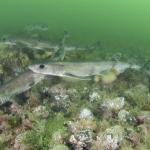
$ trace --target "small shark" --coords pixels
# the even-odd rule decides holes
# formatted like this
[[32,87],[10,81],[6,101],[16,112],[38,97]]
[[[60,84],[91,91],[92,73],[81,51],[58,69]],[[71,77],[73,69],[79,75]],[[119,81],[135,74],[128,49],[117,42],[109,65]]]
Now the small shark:
[[14,38],[10,36],[5,36],[1,37],[1,45],[2,43],[7,45],[12,46],[22,45],[22,47],[26,47],[34,50],[46,50],[51,49],[56,52],[60,49],[62,50],[62,49],[67,52],[70,51],[75,51],[75,50],[79,51],[90,50],[96,48],[100,45],[100,42],[96,42],[86,47],[72,46],[66,44],[66,40],[69,36],[68,32],[66,31],[65,31],[62,37],[58,43],[59,44],[55,44],[50,41],[43,40],[36,38],[26,38],[18,37]]
[[1,87],[0,88],[0,105],[1,105],[8,101],[12,101],[12,97],[22,93],[28,90],[33,86],[37,84],[39,82],[45,78],[45,75],[33,73],[32,71],[28,70],[29,71],[25,72],[22,74],[18,76],[14,79],[5,84]]
[[125,71],[127,68],[140,69],[140,66],[136,65],[131,65],[127,63],[119,62],[118,61],[115,65],[114,62],[108,61],[104,61],[102,62],[52,62],[48,64],[37,64],[29,66],[29,69],[33,71],[35,73],[37,73],[45,75],[57,76],[62,77],[73,77],[81,79],[85,79],[92,76],[101,75],[109,70],[115,70],[116,73],[119,74]]
[[101,43],[98,41],[91,44],[85,47],[83,47],[72,45],[68,45],[66,44],[66,40],[69,36],[69,33],[66,31],[64,31],[63,35],[59,42],[56,44],[49,41],[38,39],[40,38],[24,38],[18,37],[14,38],[8,35],[1,36],[0,47],[6,47],[14,49],[14,47],[17,48],[19,48],[19,50],[25,50],[26,52],[26,48],[31,51],[37,50],[38,52],[36,53],[40,53],[42,52],[46,53],[46,55],[51,57],[51,60],[56,61],[63,61],[65,57],[66,53],[66,52],[79,51],[89,51],[94,50],[100,47],[101,47]]
[[29,24],[26,26],[25,27],[25,31],[31,32],[34,31],[47,31],[49,29],[47,24],[43,24],[41,23],[39,24]]

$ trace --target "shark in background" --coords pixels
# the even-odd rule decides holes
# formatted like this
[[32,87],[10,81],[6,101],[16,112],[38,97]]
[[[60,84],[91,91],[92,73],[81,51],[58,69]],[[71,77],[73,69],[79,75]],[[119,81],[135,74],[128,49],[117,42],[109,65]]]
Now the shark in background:
[[14,96],[18,95],[28,90],[41,81],[45,78],[45,75],[39,74],[37,74],[29,70],[25,72],[20,75],[19,75],[14,79],[5,84],[1,87],[0,88],[0,105],[1,105],[7,102],[8,101],[12,101]]
[[8,35],[5,35],[1,37],[0,45],[4,47],[4,46],[8,46],[13,48],[14,47],[18,47],[20,49],[24,49],[26,48],[31,50],[32,51],[42,51],[46,52],[47,51],[51,51],[51,53],[53,53],[55,62],[56,61],[61,60],[61,61],[64,60],[65,55],[67,52],[78,51],[89,51],[94,50],[99,47],[100,47],[101,43],[98,41],[93,43],[93,44],[83,47],[78,46],[74,45],[68,45],[67,46],[66,41],[69,36],[69,33],[66,31],[64,31],[62,38],[56,43],[46,40],[45,40],[38,38],[32,38],[12,37]]

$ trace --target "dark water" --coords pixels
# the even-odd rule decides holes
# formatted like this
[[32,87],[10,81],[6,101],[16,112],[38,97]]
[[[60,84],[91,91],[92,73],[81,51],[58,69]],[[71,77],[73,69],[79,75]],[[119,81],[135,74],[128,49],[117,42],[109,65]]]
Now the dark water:
[[[112,1],[96,0],[36,0],[0,0],[0,34],[21,34],[24,28],[28,24],[44,23],[49,26],[49,30],[45,32],[46,35],[54,39],[60,36],[64,30],[68,30],[71,36],[70,41],[81,43],[90,43],[94,41],[99,40],[104,43],[105,47],[109,51],[119,51],[120,49],[124,49],[125,53],[134,49],[134,53],[139,52],[142,54],[150,56],[149,47],[150,49],[149,39],[150,41],[150,18],[150,2],[145,0],[144,1],[136,0],[130,0],[123,1],[114,0]],[[128,49],[131,48],[131,50]]]

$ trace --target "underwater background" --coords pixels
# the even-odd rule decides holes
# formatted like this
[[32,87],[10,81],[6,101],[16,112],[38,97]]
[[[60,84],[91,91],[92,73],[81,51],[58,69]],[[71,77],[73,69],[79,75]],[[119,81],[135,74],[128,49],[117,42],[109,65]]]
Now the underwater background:
[[24,0],[0,0],[0,34],[22,34],[24,27],[28,24],[33,24],[44,23],[48,25],[49,29],[44,34],[50,38],[55,39],[59,38],[62,32],[66,29],[70,34],[70,38],[67,40],[79,44],[87,44],[99,40],[105,45],[105,49],[101,49],[101,51],[105,51],[106,53],[110,51],[120,51],[123,53],[132,53],[129,51],[133,51],[132,55],[138,55],[140,52],[140,55],[145,56],[150,55],[149,51],[150,29],[149,31],[150,21],[149,17],[150,15],[150,2],[148,1],[133,0],[133,1],[125,0],[127,1],[120,1],[116,0],[112,1],[95,0],[91,1],[83,0],[76,0],[72,1],[68,0],[46,0],[42,1],[30,0],[22,1]]
[[150,1],[146,0],[114,0],[110,1],[106,0],[0,0],[0,150],[150,150],[150,41]]

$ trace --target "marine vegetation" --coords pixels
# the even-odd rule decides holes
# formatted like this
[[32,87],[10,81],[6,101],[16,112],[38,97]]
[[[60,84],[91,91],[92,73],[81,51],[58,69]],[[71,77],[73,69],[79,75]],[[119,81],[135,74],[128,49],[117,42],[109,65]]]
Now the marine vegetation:
[[[0,90],[0,149],[29,150],[115,150],[138,150],[146,150],[150,149],[150,76],[148,66],[143,68],[143,64],[131,64],[125,61],[127,56],[122,55],[119,61],[118,56],[113,53],[112,60],[108,59],[104,54],[98,59],[102,67],[98,68],[98,64],[94,63],[90,65],[86,63],[71,63],[59,62],[51,62],[63,58],[55,55],[58,54],[51,50],[42,50],[45,45],[40,46],[40,51],[32,42],[26,43],[20,37],[20,41],[13,43],[9,43],[3,40],[0,44],[0,79],[1,83]],[[79,61],[88,62],[94,60],[96,51],[92,50],[89,55],[89,51],[71,51],[65,54],[63,61],[71,61],[75,62]],[[37,73],[32,70],[31,66],[42,70],[48,67],[47,74],[42,74],[42,71]],[[89,69],[94,68],[103,69],[93,73]],[[58,50],[65,49],[63,43]],[[87,75],[90,80],[83,79]],[[29,29],[32,30],[32,26],[28,26]],[[46,26],[41,30],[46,30]],[[38,25],[37,30],[41,28]],[[113,64],[122,64],[117,66]],[[141,60],[137,60],[139,63]],[[123,64],[119,62],[125,62]]]

